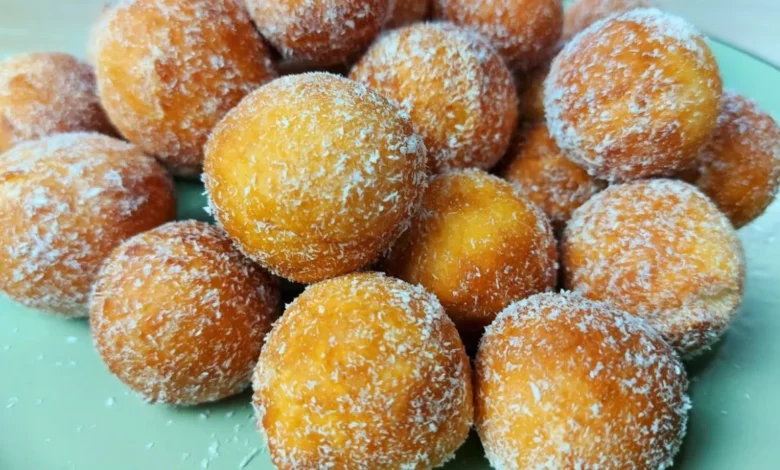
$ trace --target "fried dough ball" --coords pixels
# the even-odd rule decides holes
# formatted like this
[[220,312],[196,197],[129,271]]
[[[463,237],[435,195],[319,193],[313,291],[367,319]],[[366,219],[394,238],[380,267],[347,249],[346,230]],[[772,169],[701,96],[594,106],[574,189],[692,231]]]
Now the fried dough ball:
[[761,215],[774,199],[780,184],[780,129],[772,117],[763,111],[752,101],[733,92],[726,92],[723,97],[717,127],[712,139],[700,157],[697,177],[695,183],[729,218],[735,227],[740,228]]
[[659,179],[612,186],[589,200],[575,212],[565,231],[562,252],[566,287],[575,290],[592,299],[608,301],[621,309],[644,318],[654,327],[682,354],[689,357],[697,354],[717,341],[735,317],[743,295],[745,268],[742,247],[735,231],[728,220],[706,196],[693,186],[683,182]]
[[434,0],[435,16],[462,26],[475,29],[491,40],[512,69],[529,70],[542,63],[559,41],[562,32],[563,16],[562,2],[558,0]]
[[0,157],[0,290],[16,301],[30,307],[69,317],[86,316],[87,300],[99,269],[112,250],[127,238],[173,219],[177,213],[173,182],[163,167],[153,158],[145,155],[128,143],[98,134],[73,133],[55,135],[41,140],[21,143]]
[[344,62],[358,54],[368,47],[390,17],[395,0],[244,0],[247,7],[255,23],[265,38],[287,59],[293,58],[306,60],[321,66],[331,65]]
[[437,296],[462,333],[479,332],[494,319],[497,314],[512,302],[555,287],[557,271],[556,243],[549,223],[542,212],[522,196],[507,182],[478,170],[464,170],[432,177],[423,201],[422,209],[410,228],[393,247],[385,263],[388,273],[414,284],[420,284]]
[[477,356],[475,390],[476,423],[487,457],[494,468],[511,469],[551,468],[564,469],[665,469],[670,467],[685,435],[690,402],[686,394],[688,382],[682,363],[671,347],[646,323],[605,303],[592,302],[570,293],[537,295],[511,305],[488,327]]
[[246,254],[280,276],[297,282],[310,283],[352,272],[375,261],[408,226],[419,205],[426,183],[426,148],[405,113],[375,92],[356,82],[330,74],[312,73],[281,78],[257,90],[232,111],[216,128],[206,150],[205,181],[211,207],[218,221]]
[[179,405],[191,405],[215,401],[238,393],[247,388],[265,336],[277,315],[279,292],[271,277],[241,255],[219,229],[201,222],[187,221],[171,223],[131,238],[114,251],[101,271],[90,310],[92,332],[98,352],[110,371],[147,401]]
[[649,8],[653,6],[651,1],[647,0],[579,0],[565,10],[564,17],[563,36],[565,40],[568,40],[592,24],[611,15],[623,13],[634,9]]
[[506,151],[517,123],[518,103],[511,73],[486,41],[477,34],[446,23],[415,25],[388,33],[375,44],[354,68],[350,78],[364,83],[397,102],[407,111],[423,138],[429,154],[429,167],[436,172],[453,168],[476,167],[487,169],[496,164]]
[[107,22],[106,20],[110,17],[110,13],[113,6],[112,4],[105,4],[96,18],[90,30],[88,39],[86,55],[87,61],[94,66],[97,62],[99,39],[102,33],[102,29]]
[[395,0],[395,7],[385,28],[397,28],[405,26],[425,20],[430,12],[431,6],[431,0]]
[[598,192],[605,188],[606,184],[589,176],[586,171],[567,158],[560,150],[550,136],[546,125],[542,122],[533,125],[523,132],[517,143],[509,154],[509,163],[501,175],[516,186],[520,195],[524,196],[541,208],[549,218],[554,229],[561,231],[571,216],[572,212]]
[[597,177],[611,181],[623,181],[654,176],[671,175],[692,166],[715,126],[722,89],[722,84],[717,64],[703,37],[683,20],[654,9],[639,9],[599,22],[575,37],[554,60],[550,74],[545,83],[545,110],[550,131],[560,147],[571,158]]
[[253,378],[254,394],[253,403],[274,464],[280,470],[308,468],[364,469],[405,469],[426,470],[442,465],[466,439],[473,420],[471,373],[469,361],[456,329],[435,297],[419,287],[374,272],[343,276],[311,286],[289,306],[268,337]]
[[0,154],[20,142],[42,138],[53,134],[73,132],[97,132],[112,135],[113,130],[98,98],[94,72],[90,66],[69,55],[61,53],[33,53],[20,55],[0,61]]
[[249,92],[276,76],[269,54],[239,0],[130,0],[113,7],[99,30],[97,41],[97,73],[101,99],[112,121],[124,136],[148,153],[156,156],[178,176],[193,177],[199,173],[203,158],[203,147],[214,125]]

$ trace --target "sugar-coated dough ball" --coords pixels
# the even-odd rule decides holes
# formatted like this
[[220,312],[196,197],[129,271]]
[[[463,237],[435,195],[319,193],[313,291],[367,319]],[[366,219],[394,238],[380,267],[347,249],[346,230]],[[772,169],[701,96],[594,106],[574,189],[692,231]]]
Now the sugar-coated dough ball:
[[211,206],[218,221],[246,254],[282,277],[298,282],[309,283],[352,272],[376,260],[408,226],[419,205],[426,184],[424,144],[405,113],[374,91],[354,81],[324,73],[311,73],[280,78],[251,94],[218,125],[206,149],[205,180]]
[[286,58],[304,59],[320,65],[330,65],[343,62],[358,54],[368,47],[390,17],[396,0],[243,0],[262,35]]
[[529,70],[541,63],[555,46],[561,37],[563,21],[563,10],[561,0],[434,0],[435,16],[478,31],[491,40],[512,69]]
[[752,101],[729,90],[723,96],[720,115],[714,135],[699,159],[698,174],[695,184],[715,202],[737,228],[744,226],[762,214],[774,199],[780,184],[780,128],[770,115],[763,111]]
[[450,459],[467,437],[473,418],[471,374],[469,361],[457,331],[434,296],[419,287],[374,272],[344,276],[311,286],[289,306],[268,337],[253,377],[254,395],[253,403],[258,415],[258,424],[267,442],[274,465],[280,470],[315,469],[398,469],[425,470],[437,467]]
[[693,186],[680,181],[658,179],[612,186],[589,200],[575,212],[566,229],[563,242],[563,261],[566,286],[592,299],[608,301],[621,309],[644,318],[654,327],[684,356],[693,356],[716,342],[734,319],[743,295],[745,268],[741,244],[734,229],[728,220],[706,196]]
[[635,9],[653,7],[652,2],[648,0],[579,0],[566,9],[564,17],[563,37],[568,40],[581,31],[585,29],[592,24],[611,15],[623,13]]
[[99,39],[102,34],[102,29],[107,22],[106,20],[110,17],[110,12],[114,5],[106,3],[96,17],[89,32],[86,54],[87,61],[94,66],[97,62]]
[[423,137],[429,156],[429,167],[434,171],[468,167],[490,168],[505,154],[517,122],[518,104],[512,76],[500,57],[479,34],[445,23],[428,23],[415,25],[388,33],[375,44],[354,68],[350,77],[364,83],[397,102],[410,114],[412,120]]
[[37,139],[58,133],[79,132],[97,132],[112,135],[113,130],[98,98],[94,72],[90,66],[69,55],[60,53],[33,53],[20,55],[0,61],[0,154],[21,141]]
[[662,175],[671,175],[691,166],[714,129],[718,113],[722,84],[717,64],[703,36],[684,20],[655,9],[638,9],[597,22],[569,42],[553,62],[551,72],[545,83],[545,110],[550,131],[562,150],[592,174],[608,181],[622,181]]
[[99,134],[72,133],[55,135],[38,141],[20,143],[0,157],[0,289],[11,298],[27,306],[69,317],[87,315],[87,300],[100,267],[114,248],[129,237],[174,219],[176,212],[173,182],[163,167],[153,158],[143,154],[131,144]]
[[395,0],[395,7],[386,25],[386,28],[397,28],[425,20],[427,18],[431,8],[431,0]]
[[512,302],[555,287],[557,272],[557,258],[556,243],[548,220],[538,208],[520,195],[512,185],[496,177],[478,170],[463,170],[433,177],[426,192],[421,210],[410,228],[394,246],[385,263],[388,273],[412,283],[421,285],[437,296],[462,333],[479,332],[494,319],[497,314]]
[[509,161],[502,174],[505,179],[514,184],[520,194],[533,202],[543,210],[556,230],[561,230],[569,219],[573,211],[606,186],[604,182],[594,179],[583,169],[568,159],[558,147],[550,136],[546,125],[542,122],[533,125],[522,132],[513,148],[508,155]]
[[187,221],[170,223],[132,238],[114,251],[101,271],[90,310],[92,332],[98,352],[110,371],[145,400],[178,405],[191,405],[214,401],[233,395],[247,388],[265,336],[277,314],[279,294],[271,277],[245,258],[219,229],[201,222]]
[[247,94],[275,76],[269,53],[239,0],[128,0],[111,9],[98,29],[97,46],[97,73],[101,99],[112,121],[124,136],[148,153],[157,156],[177,175],[192,177],[199,173],[203,158],[203,147],[214,125]]
[[476,360],[475,400],[477,429],[491,465],[498,469],[668,469],[684,438],[690,402],[686,395],[688,383],[684,367],[672,348],[642,320],[602,303],[587,301],[574,293],[537,295],[509,306],[486,330]]

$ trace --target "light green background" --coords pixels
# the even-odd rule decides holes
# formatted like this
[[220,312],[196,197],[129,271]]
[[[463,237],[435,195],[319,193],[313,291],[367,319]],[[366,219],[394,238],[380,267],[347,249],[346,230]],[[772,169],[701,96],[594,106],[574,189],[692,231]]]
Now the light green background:
[[[239,469],[267,470],[272,468],[256,431],[248,394],[215,405],[184,409],[146,405],[108,373],[93,350],[86,321],[69,321],[45,316],[0,298],[0,470],[40,470]],[[746,300],[739,320],[713,352],[691,365],[693,407],[690,430],[676,468],[689,470],[780,469],[780,266],[780,204],[774,204],[764,216],[741,231],[749,265]],[[0,0],[0,57],[25,50],[63,50],[82,55],[85,30],[102,2],[95,0],[76,2],[32,0]],[[780,71],[715,41],[713,45],[727,86],[755,99],[765,109],[780,118]],[[201,188],[195,183],[180,184],[180,217],[203,218]],[[489,468],[474,435],[447,470]]]

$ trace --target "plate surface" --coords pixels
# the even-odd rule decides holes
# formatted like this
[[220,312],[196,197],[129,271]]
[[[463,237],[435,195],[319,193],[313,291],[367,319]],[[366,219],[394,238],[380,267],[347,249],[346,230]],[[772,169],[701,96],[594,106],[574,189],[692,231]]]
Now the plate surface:
[[[272,465],[256,431],[248,394],[213,405],[184,409],[147,405],[126,390],[104,367],[92,347],[87,321],[69,321],[48,317],[0,298],[0,470],[33,470],[236,469],[270,470]],[[763,217],[741,231],[749,266],[746,298],[739,320],[713,351],[688,367],[692,375],[692,410],[689,433],[676,468],[688,470],[780,469],[780,403],[776,397],[780,386],[780,254],[780,204],[775,203]],[[87,30],[103,3],[95,0],[72,2],[33,0],[0,0],[0,57],[31,50],[61,50],[83,56]],[[780,71],[719,42],[712,43],[727,86],[755,99],[766,110],[780,119]],[[201,186],[191,183],[179,184],[180,217],[205,219]],[[473,436],[446,470],[488,469],[477,439]]]

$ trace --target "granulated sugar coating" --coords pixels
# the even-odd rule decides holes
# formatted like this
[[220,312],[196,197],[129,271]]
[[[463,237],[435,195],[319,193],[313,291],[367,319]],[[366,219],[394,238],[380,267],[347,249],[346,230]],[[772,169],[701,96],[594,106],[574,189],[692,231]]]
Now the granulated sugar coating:
[[96,347],[109,370],[145,400],[178,405],[192,405],[219,400],[248,388],[253,367],[260,352],[264,337],[278,314],[279,293],[271,277],[241,255],[219,229],[200,222],[188,221],[171,223],[132,238],[115,250],[101,271],[90,310],[91,325]]
[[572,212],[598,192],[605,188],[606,184],[589,176],[586,171],[567,158],[560,150],[550,136],[546,124],[540,122],[525,129],[508,155],[509,163],[501,175],[515,186],[520,194],[540,207],[550,219],[553,226],[557,231],[561,231],[571,216]]
[[455,327],[445,314],[436,297],[421,288],[377,273],[362,273],[332,279],[310,287],[289,306],[268,337],[253,378],[255,408],[260,429],[266,439],[274,465],[280,470],[333,468],[362,470],[389,469],[425,470],[437,467],[450,459],[467,437],[473,418],[471,374],[469,361]]
[[108,21],[106,21],[110,16],[110,12],[113,7],[111,4],[105,4],[95,19],[89,32],[86,54],[87,61],[94,66],[97,62],[99,39],[102,34],[102,29]]
[[561,37],[563,19],[562,0],[434,0],[434,9],[436,17],[479,31],[494,44],[512,69],[530,70],[547,58]]
[[592,198],[575,212],[566,229],[562,246],[566,286],[592,299],[609,301],[619,308],[644,318],[654,327],[684,356],[692,356],[715,343],[726,330],[736,315],[743,293],[745,270],[742,247],[735,231],[727,219],[706,196],[693,186],[683,182],[659,179],[613,186]]
[[696,185],[715,202],[737,228],[744,226],[762,214],[774,199],[780,184],[780,129],[772,117],[763,111],[752,101],[732,92],[726,92],[723,96],[718,124],[713,137],[700,157]]
[[322,66],[344,62],[366,49],[389,19],[396,0],[243,0],[260,31],[285,58],[303,59]]
[[385,28],[397,28],[405,26],[425,20],[430,12],[431,8],[431,0],[395,0],[395,7]]
[[575,37],[555,59],[549,76],[545,83],[545,102],[546,116],[550,131],[562,150],[593,175],[611,181],[622,181],[662,175],[671,175],[692,165],[714,129],[718,113],[722,84],[716,62],[703,37],[683,20],[654,9],[640,9],[599,21]]
[[468,167],[490,168],[505,154],[517,123],[518,103],[512,76],[500,57],[479,34],[445,23],[429,23],[415,25],[388,33],[375,43],[352,71],[350,78],[367,84],[382,94],[398,102],[410,115],[416,127],[422,135],[428,152],[430,168],[434,171]]
[[239,0],[125,0],[111,10],[98,28],[97,47],[97,74],[102,102],[113,122],[125,136],[147,153],[157,156],[177,175],[193,177],[199,173],[203,157],[203,146],[214,125],[247,94],[276,76],[268,52]]
[[127,238],[173,219],[176,213],[173,182],[160,164],[125,142],[97,134],[58,134],[38,141],[21,143],[5,153],[0,160],[0,290],[16,301],[30,307],[70,317],[86,316],[88,296],[101,265],[112,250]]
[[436,176],[432,179],[424,197],[422,209],[410,228],[393,248],[385,264],[388,273],[415,284],[420,284],[437,296],[462,333],[479,332],[494,319],[497,314],[512,302],[555,287],[557,272],[557,258],[556,243],[549,223],[544,214],[507,182],[478,170],[464,170]]
[[486,330],[476,360],[475,403],[477,428],[492,468],[504,470],[540,469],[665,469],[670,467],[685,434],[690,402],[686,395],[688,383],[683,365],[671,347],[643,321],[604,303],[591,302],[571,293],[537,295],[511,305]]
[[563,37],[567,40],[594,23],[611,15],[623,13],[635,9],[652,7],[652,2],[648,0],[579,0],[565,10],[564,17]]
[[251,94],[218,125],[207,146],[204,178],[211,206],[217,219],[246,254],[282,277],[298,282],[309,283],[352,272],[376,260],[408,226],[420,203],[426,184],[426,151],[421,138],[416,134],[407,114],[367,87],[348,79],[324,73],[311,73],[280,78]]
[[90,66],[69,55],[60,53],[33,53],[15,56],[0,62],[0,154],[21,141],[36,139],[59,133],[86,131],[113,134],[113,129],[99,102],[94,74]]

